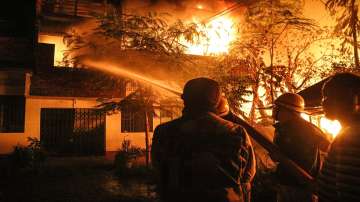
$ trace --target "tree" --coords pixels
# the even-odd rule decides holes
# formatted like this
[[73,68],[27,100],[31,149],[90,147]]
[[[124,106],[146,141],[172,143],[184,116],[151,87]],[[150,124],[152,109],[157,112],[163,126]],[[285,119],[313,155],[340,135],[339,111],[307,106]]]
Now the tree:
[[[311,20],[305,18],[301,16],[302,3],[291,1],[264,0],[255,2],[249,6],[245,15],[245,19],[241,26],[241,33],[238,40],[233,44],[230,53],[221,61],[219,67],[223,70],[215,72],[215,76],[226,85],[231,96],[237,95],[233,101],[230,101],[232,108],[244,108],[247,102],[251,103],[248,110],[249,115],[242,112],[237,113],[247,117],[250,122],[255,123],[269,123],[271,120],[265,109],[269,105],[273,103],[274,98],[281,93],[288,92],[296,92],[316,81],[314,78],[320,79],[324,72],[329,70],[325,66],[333,61],[333,52],[327,49],[322,50],[320,53],[315,55],[312,51],[315,47],[320,47],[324,44],[331,44],[331,38],[326,30],[320,28]],[[228,84],[235,80],[239,83],[235,85]],[[300,41],[296,39],[303,39]]]
[[335,27],[334,31],[343,38],[342,43],[342,51],[347,52],[350,50],[346,46],[350,44],[353,48],[353,52],[355,67],[360,68],[359,64],[358,45],[357,37],[358,37],[360,23],[358,17],[358,2],[355,0],[327,0],[325,4],[330,11],[333,16],[337,16],[337,23]]
[[[99,16],[96,22],[97,25],[95,29],[86,33],[77,33],[75,30],[67,34],[64,39],[69,49],[66,53],[63,61],[66,66],[82,67],[86,66],[82,62],[83,58],[94,56],[113,55],[115,52],[131,50],[141,52],[145,52],[151,55],[153,59],[166,59],[176,65],[169,65],[168,67],[173,69],[164,70],[176,72],[180,78],[188,78],[190,73],[186,67],[193,66],[191,57],[184,54],[185,46],[179,42],[179,37],[191,42],[202,34],[196,28],[197,25],[192,23],[186,24],[179,20],[172,24],[167,23],[165,14],[150,13],[145,16],[121,13],[115,9],[109,9],[105,16]],[[161,102],[162,97],[145,85],[139,85],[138,89],[118,102],[110,101],[104,101],[99,107],[101,111],[113,112],[123,110],[127,108],[144,113],[145,121],[144,131],[145,135],[146,157],[146,164],[149,165],[149,120],[150,114],[154,112],[154,107]]]
[[268,55],[264,55],[264,60],[269,60],[268,65],[270,76],[270,97],[273,102],[275,94],[274,89],[274,78],[271,74],[273,71],[274,63],[277,55],[281,47],[279,47],[279,43],[286,35],[291,30],[297,30],[306,31],[314,28],[315,24],[312,20],[305,18],[301,15],[302,4],[301,1],[292,1],[270,0],[261,0],[249,6],[248,10],[245,15],[245,20],[248,25],[245,29],[246,33],[251,35],[250,37],[254,40],[258,41],[259,48],[263,50],[261,52]]
[[[152,89],[151,86],[143,85],[138,84],[138,88],[133,92],[119,101],[115,101],[107,99],[100,99],[101,104],[97,106],[99,107],[99,112],[105,112],[111,114],[126,110],[130,110],[136,113],[143,113],[143,116],[139,116],[144,118],[143,122],[144,122],[145,146],[145,153],[146,165],[149,166],[150,154],[150,134],[149,136],[150,128],[150,117],[154,117],[155,113],[154,109],[158,106],[162,106],[160,104],[161,100],[174,101],[170,98],[165,98],[160,94]],[[166,106],[166,103],[162,103],[162,104]],[[134,82],[129,80],[128,82]]]
[[189,56],[184,53],[186,46],[179,42],[179,38],[183,38],[187,41],[194,42],[196,38],[204,34],[197,29],[197,25],[194,23],[187,24],[179,20],[173,23],[169,24],[167,18],[169,14],[148,13],[148,15],[124,14],[123,12],[120,16],[116,10],[110,10],[103,16],[99,16],[95,22],[96,26],[95,29],[88,32],[80,33],[78,31],[72,30],[63,37],[68,49],[64,54],[63,63],[67,66],[83,66],[82,59],[88,56],[100,56],[113,55],[117,52],[128,50],[147,52],[157,58],[166,59],[174,63],[172,71],[174,70],[182,72],[181,66],[186,62],[190,61]]

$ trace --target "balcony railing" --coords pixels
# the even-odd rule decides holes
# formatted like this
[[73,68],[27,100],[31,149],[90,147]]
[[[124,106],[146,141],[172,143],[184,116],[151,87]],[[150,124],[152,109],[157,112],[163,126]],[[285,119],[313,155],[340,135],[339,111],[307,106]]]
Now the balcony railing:
[[105,4],[103,0],[42,0],[41,7],[41,13],[44,15],[54,15],[61,16],[88,17],[92,17],[99,14],[103,13],[105,9]]

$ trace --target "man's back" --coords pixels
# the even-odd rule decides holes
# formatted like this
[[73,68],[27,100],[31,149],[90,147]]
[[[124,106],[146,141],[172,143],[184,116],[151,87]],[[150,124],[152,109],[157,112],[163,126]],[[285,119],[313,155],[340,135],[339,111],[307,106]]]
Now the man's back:
[[359,188],[360,182],[360,126],[345,128],[342,133],[336,137],[329,150],[325,163],[318,180],[320,201],[325,202],[360,201],[360,190]]
[[185,115],[181,118],[160,126],[156,128],[153,140],[152,155],[154,166],[160,170],[164,195],[174,192],[178,195],[184,196],[181,198],[171,198],[173,201],[177,199],[185,201],[243,201],[240,187],[241,177],[245,168],[249,158],[248,147],[250,145],[245,137],[246,133],[242,127],[222,119],[212,113],[204,113],[200,115],[192,116]]
[[[300,117],[296,117],[296,118],[280,124],[276,125],[276,135],[274,139],[274,143],[279,146],[280,150],[291,159],[308,172],[315,177],[320,169],[321,163],[319,148],[323,142],[327,142],[326,136],[322,132],[322,131],[310,123],[306,121]],[[285,184],[292,185],[300,185],[296,178],[286,171],[286,169],[279,165],[278,172],[279,177],[281,177],[281,182]]]

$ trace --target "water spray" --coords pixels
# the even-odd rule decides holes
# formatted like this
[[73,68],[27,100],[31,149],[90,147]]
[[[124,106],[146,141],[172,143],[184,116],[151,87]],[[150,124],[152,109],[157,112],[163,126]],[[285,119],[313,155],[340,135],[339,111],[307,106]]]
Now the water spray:
[[125,69],[119,66],[102,62],[97,62],[89,60],[85,60],[84,62],[83,60],[83,64],[92,68],[98,69],[104,71],[120,76],[128,77],[141,82],[147,83],[149,84],[165,90],[174,94],[178,96],[182,96],[182,91],[176,89],[159,82],[152,79],[144,76]]

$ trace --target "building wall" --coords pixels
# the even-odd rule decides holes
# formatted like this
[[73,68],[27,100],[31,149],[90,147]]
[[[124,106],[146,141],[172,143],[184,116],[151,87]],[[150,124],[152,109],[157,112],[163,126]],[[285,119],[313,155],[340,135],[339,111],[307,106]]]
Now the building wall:
[[[121,114],[114,114],[116,115],[111,115],[106,117],[106,125],[107,123],[106,130],[106,151],[117,151],[121,147],[121,143],[126,139],[126,140],[130,140],[133,145],[143,148],[145,148],[145,133],[143,132],[129,133],[121,133]],[[154,128],[158,125],[160,124],[160,119],[154,116],[153,120],[153,124]],[[154,133],[150,132],[149,137],[149,143],[151,146],[151,142],[153,134]]]
[[[11,152],[16,144],[27,145],[27,137],[36,137],[40,139],[40,120],[41,108],[92,108],[98,104],[95,99],[68,98],[42,97],[31,96],[26,98],[25,111],[25,122],[24,133],[0,133],[0,154],[5,154]],[[105,135],[106,143],[105,141],[106,152],[118,151],[124,139],[130,140],[133,145],[145,148],[145,137],[143,132],[139,133],[121,133],[121,115],[119,112],[118,114],[108,115],[106,117]],[[154,117],[153,123],[155,128],[160,123],[159,119]],[[152,138],[152,133],[150,133],[150,142]]]

